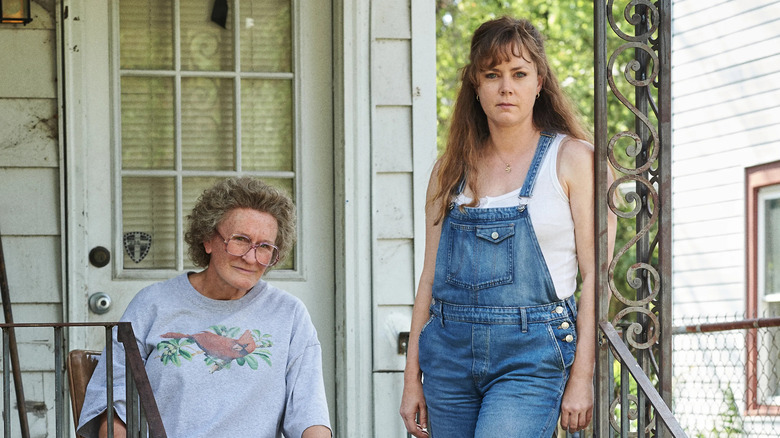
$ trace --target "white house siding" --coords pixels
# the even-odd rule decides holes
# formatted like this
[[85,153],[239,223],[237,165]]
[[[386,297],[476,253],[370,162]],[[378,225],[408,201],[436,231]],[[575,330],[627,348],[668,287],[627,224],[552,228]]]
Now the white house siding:
[[373,363],[375,437],[405,437],[406,433],[398,413],[405,356],[398,353],[398,334],[409,330],[414,293],[422,260],[424,237],[424,199],[427,182],[436,152],[435,99],[435,11],[433,3],[408,0],[372,1],[371,40],[371,105],[372,233]]
[[[0,52],[4,58],[0,65],[0,227],[14,322],[62,321],[62,256],[60,194],[60,156],[56,80],[56,45],[54,0],[32,1],[32,21],[28,26],[0,24]],[[31,436],[53,436],[55,431],[53,412],[54,402],[53,346],[52,331],[44,329],[19,329],[16,334],[20,356],[24,359],[21,364]],[[20,436],[18,418],[13,415],[12,436]],[[11,409],[15,411],[17,404],[12,390]]]
[[745,167],[780,160],[780,86],[780,1],[769,0],[701,2],[696,0],[673,1],[672,79],[673,83],[673,229],[674,317],[743,313],[745,307]]
[[[672,76],[673,116],[672,188],[673,192],[673,317],[677,324],[698,317],[700,322],[741,319],[746,311],[746,228],[745,171],[747,167],[780,160],[780,81],[780,3],[776,0],[722,0],[714,2],[673,0]],[[723,333],[706,341],[692,335],[675,335],[674,340],[674,380],[675,412],[684,427],[699,431],[723,430],[727,403],[724,395],[728,387],[735,395],[734,406],[741,411],[745,406],[745,340],[743,330]],[[776,436],[758,433],[767,417],[743,417],[744,436]]]

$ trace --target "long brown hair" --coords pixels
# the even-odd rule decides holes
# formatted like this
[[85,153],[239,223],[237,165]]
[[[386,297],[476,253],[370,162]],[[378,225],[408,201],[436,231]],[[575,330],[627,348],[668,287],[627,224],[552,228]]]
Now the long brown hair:
[[435,221],[437,225],[447,212],[449,202],[457,184],[469,173],[469,187],[475,195],[473,201],[475,205],[479,198],[474,182],[476,178],[476,164],[482,153],[490,135],[487,118],[477,99],[476,91],[479,85],[480,72],[491,68],[516,56],[528,57],[530,62],[534,63],[542,80],[542,90],[533,107],[533,124],[536,129],[562,133],[579,139],[588,140],[590,136],[581,124],[577,111],[562,90],[548,62],[544,47],[544,38],[528,20],[505,16],[483,23],[474,33],[471,43],[469,62],[461,71],[461,85],[454,107],[446,148],[440,160],[437,178],[437,185],[433,198],[429,200],[430,205],[440,205]]

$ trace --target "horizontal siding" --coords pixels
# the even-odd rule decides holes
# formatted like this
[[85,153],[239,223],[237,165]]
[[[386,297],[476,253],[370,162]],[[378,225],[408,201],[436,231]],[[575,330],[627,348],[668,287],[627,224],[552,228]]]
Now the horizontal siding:
[[731,294],[729,299],[710,299],[703,296],[701,300],[694,302],[678,302],[676,298],[676,290],[675,292],[675,301],[673,309],[673,319],[675,322],[687,320],[705,315],[721,317],[724,320],[732,320],[744,318],[745,312],[745,301],[744,296],[738,296]]
[[[738,286],[742,282],[726,282],[716,285],[708,284],[695,286],[675,286],[675,301],[676,305],[683,304],[692,304],[735,300],[731,289]],[[731,309],[732,312],[738,310],[742,309]]]
[[[0,168],[0,207],[0,230],[4,236],[9,235],[18,235],[29,236],[40,235],[55,236],[60,234],[60,206],[59,173],[57,168]],[[42,269],[38,264],[31,266],[26,266],[25,269]],[[61,259],[59,251],[46,259],[54,257]],[[23,277],[32,276],[34,272],[24,272]],[[54,267],[43,267],[43,269],[54,269]]]
[[[3,249],[8,281],[8,288],[15,307],[19,303],[47,303],[58,304],[62,301],[61,290],[61,257],[56,256],[60,253],[61,244],[59,236],[8,236],[3,236]],[[19,323],[19,317],[15,314],[15,321]],[[34,268],[34,275],[27,275],[28,273],[32,274]],[[40,320],[44,322],[53,320]]]
[[56,167],[60,164],[57,144],[58,132],[58,123],[56,103],[55,99],[38,98],[32,99],[10,98],[0,98],[0,133],[0,167]]
[[[712,255],[720,257],[722,252],[739,251],[744,252],[744,233],[729,233],[720,235],[716,238],[711,237],[684,239],[679,238],[675,235],[672,246],[674,256],[695,255]],[[744,266],[744,261],[740,260],[740,266]],[[677,281],[675,276],[675,282]]]
[[[22,372],[22,379],[24,383],[25,399],[25,404],[27,408],[27,421],[31,437],[57,437],[55,410],[55,376],[53,372]],[[22,437],[18,414],[16,410],[17,404],[15,391],[11,390],[11,437]],[[66,435],[69,430],[68,417],[66,417],[65,431]],[[4,410],[3,399],[0,399],[0,409]]]
[[741,101],[746,98],[757,96],[763,97],[765,92],[774,93],[779,87],[780,73],[775,73],[768,75],[722,84],[708,93],[701,93],[701,88],[695,78],[677,83],[673,83],[672,87],[674,98],[674,110],[676,115],[685,115],[689,112],[703,111],[706,113],[710,111],[712,106],[720,104],[729,104]]
[[770,0],[700,2],[696,0],[673,1],[673,92],[673,154],[673,229],[674,317],[710,315],[743,315],[745,310],[745,167],[780,160],[780,59],[780,1]]
[[[742,94],[739,98],[720,103],[710,101],[706,107],[696,109],[689,111],[680,111],[677,107],[675,122],[675,126],[679,136],[684,129],[697,126],[704,123],[717,123],[728,122],[733,118],[750,117],[758,114],[762,114],[766,111],[775,110],[780,107],[780,103],[766,99],[765,94],[758,94],[748,95]],[[773,121],[774,117],[769,117],[762,122],[759,126],[771,125]],[[780,38],[777,43],[780,44]],[[717,120],[714,116],[718,116]]]
[[742,267],[741,259],[743,255],[741,249],[727,251],[719,251],[718,253],[696,254],[675,254],[674,261],[674,270],[672,274],[692,272],[708,268],[725,268]]
[[[707,144],[701,144],[702,153],[699,157],[683,160],[673,160],[673,177],[696,174],[716,184],[720,182],[710,178],[708,174],[713,171],[729,169],[733,172],[738,172],[744,181],[744,168],[774,161],[780,158],[780,139],[771,139],[766,136],[777,136],[779,131],[763,130],[765,136],[760,138],[756,134],[754,141],[762,143],[750,143],[747,137],[751,135],[750,131],[743,133],[743,138],[738,142],[733,142],[733,148],[718,154],[709,154],[707,150]],[[719,143],[723,139],[713,139],[712,143]],[[684,143],[678,147],[685,148]],[[677,141],[673,135],[673,142]],[[736,133],[733,137],[740,136]]]
[[673,49],[678,50],[705,43],[716,38],[730,37],[753,27],[765,27],[765,32],[772,32],[771,25],[777,18],[778,5],[776,0],[731,0],[725,1],[677,0],[673,3]]
[[[31,4],[33,21],[26,26],[4,25],[0,27],[0,45],[3,50],[4,62],[0,62],[0,173],[0,231],[14,323],[61,322],[63,312],[61,208],[59,124],[57,95],[56,46],[54,11],[57,2],[35,0]],[[27,420],[32,437],[56,436],[54,410],[55,380],[53,371],[54,357],[53,329],[21,328],[15,331],[24,386]],[[11,410],[11,436],[21,436],[16,407],[15,391],[8,387],[11,397],[11,406],[7,407],[0,400],[0,410]],[[6,365],[0,357],[0,369]]]
[[8,27],[2,26],[0,30],[0,39],[4,56],[4,61],[0,67],[1,76],[0,85],[0,98],[56,98],[56,56],[55,52],[56,46],[55,33],[50,29],[43,29]]
[[714,219],[703,221],[693,221],[685,223],[677,222],[675,230],[675,236],[679,242],[686,239],[707,238],[719,239],[725,232],[736,233],[740,234],[744,232],[744,224],[741,219],[742,215],[733,215],[735,216],[718,219]]
[[[395,373],[404,369],[404,356],[397,354],[398,333],[409,330],[415,287],[414,258],[415,225],[414,206],[414,153],[412,77],[412,26],[409,0],[372,1],[371,56],[371,114],[372,206],[372,220],[373,236],[372,253],[373,349],[374,391],[375,400],[392,401],[385,395],[392,391],[392,377],[387,372]],[[384,403],[374,403],[375,430],[397,429],[400,421],[392,416],[397,410],[397,406],[390,406]],[[387,424],[382,425],[383,418],[388,418]]]

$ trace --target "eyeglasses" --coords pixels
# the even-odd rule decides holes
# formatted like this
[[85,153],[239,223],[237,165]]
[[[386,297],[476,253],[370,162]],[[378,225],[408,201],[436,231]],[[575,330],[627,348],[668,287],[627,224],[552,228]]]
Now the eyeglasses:
[[228,254],[239,257],[246,255],[250,250],[254,249],[257,262],[262,265],[269,267],[274,265],[278,262],[279,254],[279,249],[274,245],[267,243],[261,243],[253,244],[251,239],[247,236],[240,234],[232,234],[227,240],[217,231],[219,235],[223,240],[225,244],[225,250]]

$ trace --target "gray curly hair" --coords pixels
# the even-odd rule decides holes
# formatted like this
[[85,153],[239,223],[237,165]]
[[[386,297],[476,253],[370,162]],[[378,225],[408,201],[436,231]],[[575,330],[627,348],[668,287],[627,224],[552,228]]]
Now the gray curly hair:
[[205,250],[203,243],[215,236],[217,226],[221,223],[227,213],[236,208],[248,208],[267,213],[276,219],[278,227],[277,239],[274,243],[279,249],[279,262],[285,259],[291,250],[296,238],[296,211],[292,200],[280,190],[252,177],[234,177],[217,182],[201,194],[187,219],[188,223],[184,238],[189,247],[187,252],[195,265],[202,268],[208,266],[211,257]]

